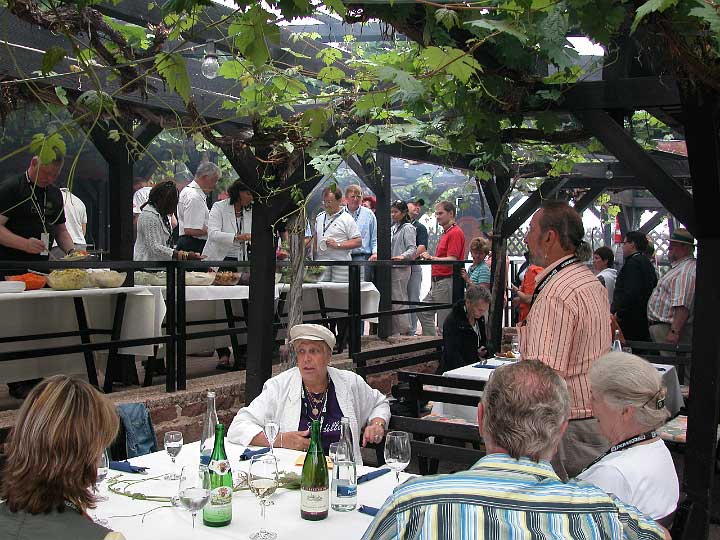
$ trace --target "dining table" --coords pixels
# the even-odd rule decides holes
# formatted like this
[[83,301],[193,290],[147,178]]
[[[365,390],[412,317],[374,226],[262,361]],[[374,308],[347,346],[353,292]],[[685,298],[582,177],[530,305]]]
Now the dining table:
[[[111,470],[99,487],[100,494],[106,496],[108,500],[98,503],[97,508],[90,511],[91,518],[106,520],[108,528],[121,532],[127,540],[164,540],[245,539],[262,527],[278,533],[278,540],[297,540],[316,537],[325,540],[359,540],[372,521],[373,517],[357,510],[342,512],[330,509],[326,519],[319,521],[306,521],[300,517],[300,490],[279,488],[272,497],[272,504],[266,508],[266,522],[261,519],[259,500],[247,489],[235,491],[232,498],[232,522],[227,526],[219,528],[206,527],[202,522],[202,511],[198,512],[193,529],[191,514],[185,509],[175,506],[167,500],[157,501],[153,497],[171,498],[178,493],[178,480],[164,480],[164,475],[171,472],[180,472],[181,466],[200,467],[199,441],[184,445],[173,466],[169,455],[161,451],[127,460],[133,465],[147,467],[146,474],[135,474]],[[358,485],[357,504],[379,509],[398,483],[393,471]],[[301,474],[302,467],[296,464],[304,453],[278,447],[273,451],[278,461],[278,468],[282,476],[283,471]],[[247,447],[232,443],[226,439],[225,448],[235,478],[240,471],[247,473],[251,462],[238,459]],[[378,470],[374,467],[359,466],[358,475]],[[402,472],[400,483],[413,475]]]
[[[443,373],[442,376],[473,380],[488,381],[494,370],[498,367],[514,361],[495,357],[483,362],[475,362]],[[672,365],[662,364],[653,364],[661,375],[663,382],[667,389],[666,406],[673,417],[677,414],[684,405],[684,401],[676,367]],[[475,407],[438,402],[433,404],[432,414],[471,423],[477,423],[477,411]],[[444,387],[440,391],[453,392],[458,392],[458,390]],[[477,392],[479,397],[482,392]]]

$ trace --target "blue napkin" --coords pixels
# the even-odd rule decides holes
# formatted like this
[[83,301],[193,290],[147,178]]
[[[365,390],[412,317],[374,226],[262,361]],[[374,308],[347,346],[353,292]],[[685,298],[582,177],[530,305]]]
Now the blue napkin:
[[502,366],[488,364],[478,363],[472,366],[475,368],[492,369],[494,369]]
[[372,516],[375,516],[379,511],[379,509],[377,508],[372,507],[364,505],[360,505],[359,507],[358,505],[358,511],[365,514]]
[[657,370],[661,372],[666,372],[667,370],[667,368],[660,367],[656,367]]
[[129,473],[133,473],[146,474],[147,467],[134,466],[127,461],[110,461],[109,468],[113,470]]
[[375,471],[370,472],[360,476],[357,479],[357,484],[361,484],[376,478],[390,472],[390,469],[386,468],[382,468]]
[[262,448],[258,450],[251,450],[248,448],[240,455],[239,459],[242,461],[250,460],[252,457],[264,454],[270,451],[270,447],[265,447],[267,448]]

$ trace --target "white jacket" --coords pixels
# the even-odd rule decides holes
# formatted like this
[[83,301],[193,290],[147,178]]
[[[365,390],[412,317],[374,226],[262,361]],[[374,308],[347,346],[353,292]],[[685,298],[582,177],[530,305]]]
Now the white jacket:
[[[301,376],[299,369],[295,367],[276,376],[265,382],[262,393],[247,406],[241,409],[233,420],[227,434],[228,439],[234,443],[247,446],[256,435],[262,432],[264,424],[273,419],[279,423],[281,432],[298,431],[301,411]],[[328,367],[328,373],[334,385],[337,399],[343,415],[349,419],[352,433],[356,462],[361,465],[362,461],[360,449],[360,430],[371,418],[382,418],[388,424],[390,416],[390,410],[387,398],[383,394],[369,386],[361,377],[350,371]]]
[[[247,248],[247,242],[236,242],[235,237],[238,232],[238,227],[236,219],[234,205],[230,204],[230,198],[214,203],[209,215],[207,228],[208,230],[208,238],[202,253],[210,261],[221,261],[229,256],[234,257],[236,253],[240,253],[240,259],[245,261],[244,253]],[[247,211],[251,217],[252,210]],[[250,230],[245,230],[244,233],[250,233]]]

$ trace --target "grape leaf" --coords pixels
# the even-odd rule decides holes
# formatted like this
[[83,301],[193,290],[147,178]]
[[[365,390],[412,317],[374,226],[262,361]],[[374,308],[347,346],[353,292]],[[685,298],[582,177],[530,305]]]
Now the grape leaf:
[[34,154],[38,156],[41,164],[47,164],[52,162],[59,157],[65,156],[66,152],[66,145],[62,136],[57,132],[50,135],[40,133],[34,134],[30,146],[30,151]]
[[338,68],[333,66],[324,66],[318,73],[317,78],[324,82],[329,84],[336,83],[340,83],[346,76],[345,72]]
[[270,59],[270,52],[267,43],[267,39],[277,44],[280,40],[280,31],[275,22],[275,16],[266,11],[256,4],[229,26],[228,32],[230,36],[234,36],[234,43],[244,57],[250,60],[258,68]]
[[443,25],[448,31],[454,27],[460,26],[460,21],[457,13],[450,9],[444,8],[440,8],[435,11],[435,21]]
[[463,51],[455,48],[430,46],[422,50],[421,56],[433,71],[441,69],[452,75],[463,83],[467,83],[472,75],[478,71],[482,71],[481,65],[472,57],[468,55]]
[[342,52],[339,50],[331,47],[327,47],[320,50],[315,56],[316,58],[320,59],[328,66],[329,66],[342,57]]
[[65,58],[66,53],[64,49],[57,46],[53,46],[48,49],[44,53],[42,58],[41,71],[44,76],[51,72],[56,65]]
[[524,44],[528,41],[528,36],[514,25],[508,21],[487,19],[484,18],[465,22],[467,23],[464,23],[472,28],[479,28],[491,31],[491,32],[498,31],[505,33],[514,37]]
[[379,78],[384,81],[391,82],[397,85],[405,96],[409,99],[414,99],[420,96],[424,91],[423,83],[408,72],[387,66],[382,66],[377,72]]
[[342,0],[323,0],[323,4],[328,8],[343,17],[347,14],[347,9]]
[[648,0],[637,9],[635,18],[631,26],[631,33],[634,33],[640,22],[649,14],[655,12],[662,12],[671,7],[676,6],[679,0]]
[[179,53],[168,53],[160,52],[155,59],[155,66],[159,75],[164,78],[169,88],[177,93],[182,98],[185,103],[189,102],[191,95],[191,85],[184,58]]
[[309,109],[303,112],[300,123],[302,127],[307,127],[312,138],[317,138],[327,131],[329,118],[329,113],[324,109]]
[[374,133],[368,132],[362,133],[364,134],[356,133],[351,134],[345,141],[344,149],[347,154],[355,154],[359,156],[363,156],[370,151],[376,150],[378,145],[378,137]]

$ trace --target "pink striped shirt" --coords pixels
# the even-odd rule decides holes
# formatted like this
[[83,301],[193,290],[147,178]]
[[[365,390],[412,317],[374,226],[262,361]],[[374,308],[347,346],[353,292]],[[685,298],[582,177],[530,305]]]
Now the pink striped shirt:
[[[610,309],[607,293],[604,287],[584,264],[576,263],[561,270],[547,282],[532,306],[526,320],[518,326],[520,352],[523,359],[539,359],[560,373],[566,381],[571,398],[571,419],[591,418],[590,391],[587,374],[593,361],[610,350],[611,342]],[[549,266],[535,278],[537,284],[557,266],[571,256],[566,256]]]

